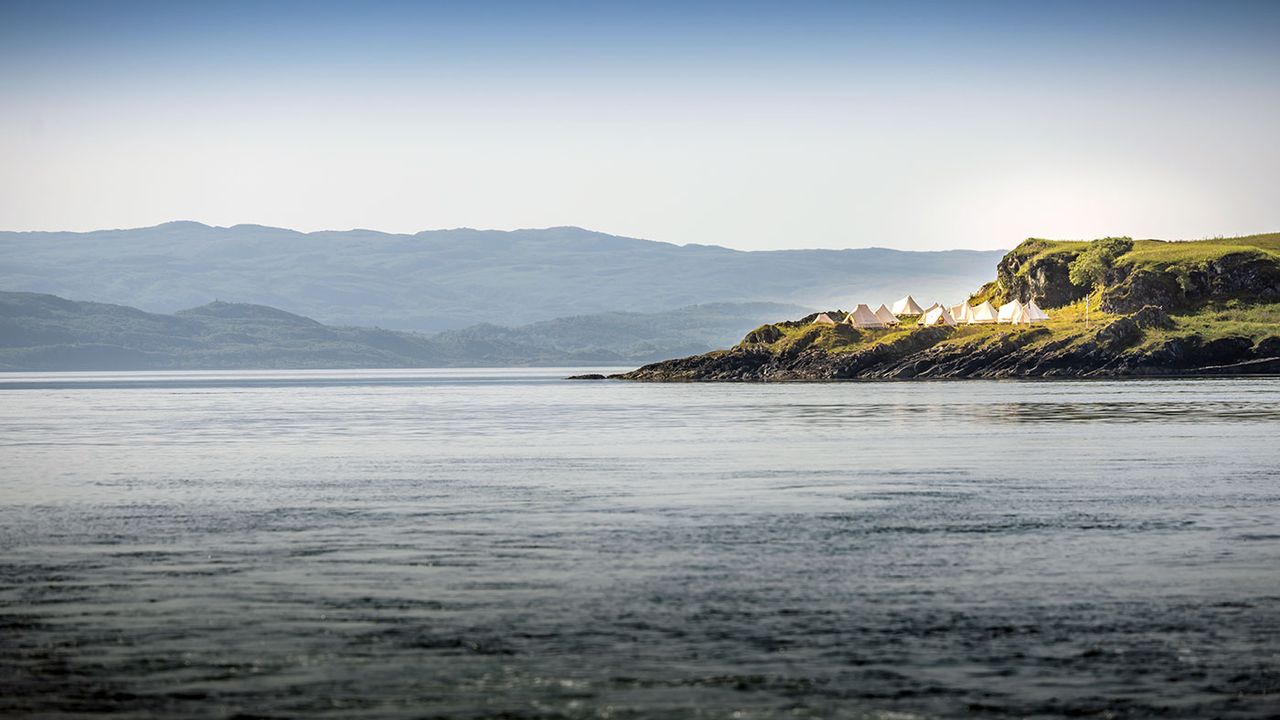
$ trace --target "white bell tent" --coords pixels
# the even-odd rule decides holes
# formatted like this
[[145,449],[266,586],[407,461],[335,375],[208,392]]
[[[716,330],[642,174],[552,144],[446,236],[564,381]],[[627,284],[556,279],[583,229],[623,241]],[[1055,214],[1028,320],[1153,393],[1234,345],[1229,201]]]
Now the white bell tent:
[[997,319],[999,323],[1009,323],[1014,322],[1014,318],[1024,311],[1024,307],[1021,302],[1015,299],[1000,306],[997,313]]
[[970,317],[968,321],[971,324],[992,324],[997,322],[998,318],[998,313],[995,307],[988,301],[984,301],[983,303],[971,309]]
[[925,313],[918,322],[919,325],[927,326],[940,325],[955,326],[957,323],[947,308],[942,306],[937,306]]
[[893,304],[891,311],[895,316],[912,315],[918,315],[923,314],[924,310],[914,299],[910,294]]
[[882,303],[874,313],[885,325],[898,325],[900,322],[898,318]]
[[885,327],[885,323],[865,304],[859,304],[844,320],[845,323],[858,328],[881,328]]

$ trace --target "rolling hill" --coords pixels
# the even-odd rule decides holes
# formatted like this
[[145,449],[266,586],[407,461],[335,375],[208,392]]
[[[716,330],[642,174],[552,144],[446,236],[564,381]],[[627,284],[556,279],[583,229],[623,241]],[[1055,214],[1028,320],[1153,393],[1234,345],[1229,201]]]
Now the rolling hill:
[[607,313],[558,319],[516,327],[483,324],[431,335],[371,328],[328,326],[306,317],[265,306],[217,302],[171,314],[158,314],[113,304],[74,301],[46,294],[0,292],[0,370],[95,370],[433,367],[450,366],[628,364],[705,350],[729,341],[768,317],[805,310],[796,306],[763,303],[698,305],[661,313]]
[[87,232],[0,232],[0,288],[84,298],[136,307],[149,312],[168,313],[220,299],[282,308],[328,324],[370,326],[427,332],[462,328],[483,322],[510,327],[568,316],[616,312],[655,313],[711,302],[775,302],[822,308],[915,292],[942,299],[961,298],[986,276],[1003,253],[970,251],[913,252],[879,249],[746,252],[706,245],[678,245],[615,236],[571,227],[511,231],[439,230],[401,236],[365,230],[305,233],[253,225],[213,227],[191,222],[174,222],[148,228]]

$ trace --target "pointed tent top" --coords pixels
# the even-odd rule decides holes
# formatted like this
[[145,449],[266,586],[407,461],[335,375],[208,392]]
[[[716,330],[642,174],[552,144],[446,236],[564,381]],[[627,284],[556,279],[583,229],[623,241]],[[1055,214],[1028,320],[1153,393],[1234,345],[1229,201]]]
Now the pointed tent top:
[[817,315],[812,324],[819,324],[836,325],[837,323],[829,314],[824,312]]
[[875,316],[887,325],[896,325],[900,323],[897,317],[882,303],[874,312]]
[[927,313],[937,308],[942,307],[940,303],[935,302],[929,306],[924,308],[922,312]]
[[968,305],[966,301],[949,308],[953,318],[958,322],[966,322],[970,319],[972,310]]
[[997,316],[998,322],[1005,323],[1013,322],[1015,317],[1024,310],[1022,303],[1015,299],[1000,306],[998,310]]
[[1027,310],[1029,322],[1042,322],[1048,320],[1049,316],[1043,310],[1039,308],[1032,299],[1027,305]]
[[939,305],[925,312],[918,322],[919,325],[929,326],[940,325],[955,326],[957,323],[947,308]]
[[983,303],[973,308],[969,318],[969,323],[985,324],[998,322],[998,313],[994,306],[988,301],[984,301]]
[[918,315],[923,313],[924,311],[911,295],[907,295],[893,304],[891,311],[895,316],[908,315]]
[[885,323],[873,313],[866,304],[859,304],[845,319],[845,323],[861,328],[875,328],[884,327]]

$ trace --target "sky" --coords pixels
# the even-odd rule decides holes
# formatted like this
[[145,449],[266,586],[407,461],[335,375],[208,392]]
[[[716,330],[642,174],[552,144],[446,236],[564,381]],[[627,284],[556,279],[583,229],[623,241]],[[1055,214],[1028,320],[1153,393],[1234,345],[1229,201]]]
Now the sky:
[[753,2],[217,2],[0,2],[0,230],[82,230],[193,220],[214,225],[253,223],[305,230],[368,228],[393,232],[459,227],[507,229],[572,225],[633,237],[749,249],[887,247],[915,250],[1007,248],[1030,236],[1079,239],[1113,235],[1175,239],[1280,231],[1280,2]]

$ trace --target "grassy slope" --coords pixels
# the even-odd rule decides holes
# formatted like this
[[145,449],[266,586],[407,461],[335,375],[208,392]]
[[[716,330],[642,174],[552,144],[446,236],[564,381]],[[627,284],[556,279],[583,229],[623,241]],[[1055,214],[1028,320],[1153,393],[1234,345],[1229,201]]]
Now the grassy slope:
[[[1021,333],[1036,333],[1037,337],[1025,346],[1031,348],[1067,340],[1070,346],[1091,340],[1098,331],[1121,316],[1099,312],[1095,295],[1088,322],[1084,321],[1084,302],[1057,309],[1048,322],[1032,325],[962,325],[955,328],[950,336],[937,345],[977,348]],[[1257,341],[1280,333],[1280,304],[1210,308],[1192,314],[1172,316],[1176,327],[1169,329],[1146,329],[1137,347],[1154,346],[1176,337],[1197,336],[1207,341],[1223,337],[1238,336]],[[769,345],[770,351],[783,352],[799,345],[835,353],[856,352],[903,339],[920,328],[912,322],[895,328],[855,330],[839,326],[788,324],[777,324],[784,337]]]
[[1265,337],[1280,335],[1280,303],[1247,306],[1238,305],[1219,308],[1208,308],[1193,314],[1173,316],[1176,327],[1168,330],[1156,329],[1146,329],[1139,347],[1151,347],[1177,337],[1198,336],[1205,340],[1236,336],[1249,338],[1255,342]]
[[44,294],[0,292],[0,370],[331,367],[430,367],[434,366],[611,363],[648,361],[677,354],[689,354],[732,342],[746,328],[766,317],[805,311],[801,307],[764,303],[699,305],[662,313],[604,313],[554,320],[514,328],[484,325],[429,336],[369,328],[327,326],[306,317],[259,305],[214,303],[165,316],[113,304],[72,301]]
[[[1010,335],[1035,331],[1043,335],[1031,344],[1049,343],[1067,336],[1081,342],[1091,337],[1095,331],[1117,317],[1092,310],[1090,314],[1090,323],[1086,324],[1083,317],[1083,304],[1057,310],[1047,323],[1016,326],[994,324],[986,325],[962,325],[955,328],[950,336],[938,344],[977,347]],[[797,344],[836,353],[861,351],[877,345],[893,343],[906,337],[920,329],[911,318],[900,326],[882,329],[854,329],[840,326],[784,324],[775,325],[783,332],[783,338],[769,345],[774,352],[782,352],[794,348]],[[1050,333],[1044,334],[1043,329],[1048,329]]]
[[1024,274],[1032,263],[1025,261],[1033,261],[1053,255],[1071,256],[1083,250],[1088,241],[1068,241],[1031,238],[1022,243],[1009,253],[1024,260],[1020,272]]
[[[1171,316],[1176,326],[1171,329],[1146,329],[1137,347],[1154,346],[1176,337],[1197,336],[1207,341],[1223,337],[1240,336],[1255,341],[1280,334],[1280,304],[1253,304],[1231,301],[1221,305],[1206,307],[1190,313]],[[1091,297],[1089,319],[1085,322],[1085,304],[1083,300],[1052,311],[1049,322],[1030,326],[988,325],[959,326],[941,345],[970,346],[975,348],[1011,335],[1035,331],[1039,336],[1027,345],[1033,347],[1067,339],[1071,344],[1089,341],[1101,328],[1120,317],[1098,311],[1100,292]],[[1138,240],[1130,252],[1118,259],[1116,263],[1164,269],[1174,265],[1196,266],[1231,253],[1260,253],[1280,259],[1280,233],[1188,241]],[[783,338],[770,345],[770,349],[780,352],[800,344],[833,352],[853,352],[902,339],[917,329],[912,318],[896,329],[854,329],[781,322],[775,326],[783,332]],[[1054,254],[1074,255],[1083,249],[1087,242],[1029,239],[1010,252],[1024,259],[1019,271],[1025,273],[1035,260]],[[970,300],[974,305],[999,293],[993,281],[982,287]]]
[[1163,269],[1173,265],[1195,265],[1204,263],[1231,253],[1263,254],[1280,259],[1280,233],[1274,233],[1230,238],[1219,238],[1195,241],[1179,241],[1169,242],[1154,240],[1137,240],[1132,250],[1118,259],[1117,263]]
[[[1243,252],[1266,254],[1280,259],[1280,233],[1271,233],[1246,236],[1185,241],[1136,240],[1131,251],[1117,259],[1117,265],[1130,265],[1163,269],[1173,265],[1185,264],[1189,265],[1200,264],[1233,253]],[[1010,254],[1023,260],[1018,274],[1025,274],[1035,261],[1051,255],[1073,256],[1087,247],[1088,241],[1071,241],[1030,238],[1012,250]]]

